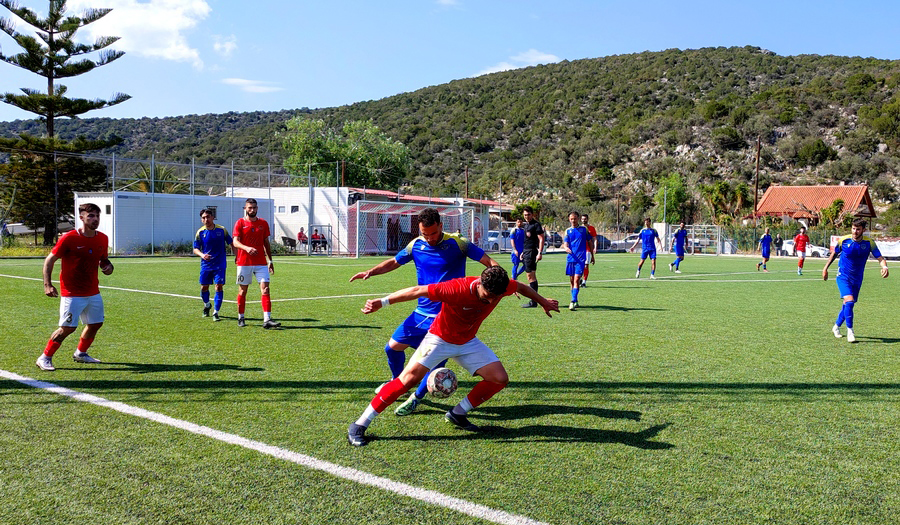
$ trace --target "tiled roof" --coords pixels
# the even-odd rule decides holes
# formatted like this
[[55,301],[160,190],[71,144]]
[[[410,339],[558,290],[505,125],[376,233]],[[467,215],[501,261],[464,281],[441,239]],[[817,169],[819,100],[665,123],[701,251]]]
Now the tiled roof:
[[875,210],[867,186],[827,186],[770,186],[759,202],[757,208],[757,215],[782,216],[786,215],[795,218],[812,218],[817,217],[817,212],[830,206],[835,200],[840,199],[844,201],[844,211],[849,212],[858,217],[876,217]]

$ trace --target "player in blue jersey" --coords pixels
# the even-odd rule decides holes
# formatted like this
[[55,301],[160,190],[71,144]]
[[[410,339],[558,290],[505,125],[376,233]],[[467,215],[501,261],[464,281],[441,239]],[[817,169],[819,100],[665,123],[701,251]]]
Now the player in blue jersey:
[[[438,283],[465,276],[467,259],[478,261],[486,267],[499,265],[481,249],[461,236],[444,232],[439,212],[433,208],[427,208],[418,214],[420,236],[414,239],[394,257],[386,260],[369,270],[355,274],[349,280],[365,279],[390,272],[411,261],[415,263],[417,274],[417,284],[421,286]],[[441,303],[423,297],[418,299],[418,307],[395,331],[385,347],[388,363],[393,378],[397,378],[405,367],[405,351],[409,346],[417,349],[441,308]],[[399,415],[407,415],[413,412],[427,392],[427,375],[412,396],[394,411]]]
[[822,275],[824,280],[828,280],[828,268],[836,257],[840,256],[838,276],[835,278],[843,303],[832,330],[836,339],[841,337],[840,327],[846,320],[847,330],[847,341],[853,343],[856,339],[853,329],[854,315],[853,310],[855,303],[859,298],[859,293],[863,279],[866,263],[870,255],[874,257],[879,261],[881,268],[881,277],[887,278],[889,273],[886,261],[871,238],[864,236],[867,223],[864,219],[857,219],[852,222],[851,234],[840,239],[825,265]]
[[669,265],[670,271],[674,271],[676,273],[680,273],[680,262],[684,259],[686,242],[689,234],[685,222],[682,221],[678,230],[674,232],[672,246],[677,258]]
[[[227,230],[223,227],[214,223],[214,217],[212,211],[208,209],[202,209],[200,215],[203,226],[197,231],[193,245],[193,252],[201,258],[201,268],[199,280],[201,287],[201,297],[204,303],[203,316],[208,317],[212,308],[214,321],[220,321],[219,313],[223,301],[226,266],[226,245],[232,245],[232,239]],[[210,304],[210,296],[209,287],[211,283],[215,285],[214,303]]]
[[590,254],[590,263],[594,263],[593,247],[594,241],[587,228],[579,224],[579,215],[575,212],[570,212],[569,217],[570,226],[566,231],[562,247],[567,253],[566,275],[570,277],[571,301],[569,307],[569,311],[575,311],[578,305],[578,297],[580,289],[581,278],[584,273],[587,263],[587,255]]
[[757,272],[762,268],[764,272],[768,272],[767,267],[767,263],[771,254],[771,247],[773,242],[773,238],[770,234],[770,228],[766,227],[764,234],[759,240],[758,247],[760,250],[762,259],[763,260],[756,265]]
[[651,218],[644,219],[645,227],[639,232],[639,237],[630,249],[632,253],[640,242],[642,246],[641,260],[638,266],[635,277],[639,279],[642,266],[648,257],[651,259],[651,273],[650,278],[655,280],[656,258],[656,243],[662,248],[662,242],[657,231],[651,227]]
[[[511,255],[511,262],[513,266],[512,271],[512,279],[516,281],[519,274],[524,273],[524,265],[521,259],[524,245],[525,232],[523,228],[523,218],[516,218],[516,227],[510,235],[511,245],[512,250]],[[520,265],[523,265],[522,269],[520,269]]]

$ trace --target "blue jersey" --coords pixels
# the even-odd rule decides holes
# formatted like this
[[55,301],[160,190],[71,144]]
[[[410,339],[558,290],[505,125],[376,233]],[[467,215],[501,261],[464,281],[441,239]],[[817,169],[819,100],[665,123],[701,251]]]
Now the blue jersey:
[[865,266],[870,254],[876,258],[880,258],[882,256],[874,241],[867,236],[863,236],[860,241],[854,241],[850,235],[846,235],[840,239],[835,248],[835,253],[840,254],[839,265],[839,276],[849,279],[855,282],[862,282]]
[[201,269],[206,270],[212,270],[226,268],[226,252],[225,245],[232,245],[232,239],[227,230],[222,225],[214,225],[214,229],[210,230],[205,227],[201,227],[197,232],[193,243],[193,247],[211,256],[210,260],[205,260],[201,259]]
[[765,234],[760,238],[759,242],[761,246],[763,252],[769,252],[773,240],[770,234]]
[[675,249],[678,251],[684,251],[687,235],[688,237],[688,229],[678,229],[674,234],[674,239]]
[[639,233],[642,245],[642,251],[655,251],[655,239],[659,238],[658,232],[652,228],[644,228]]
[[[395,256],[395,260],[402,265],[414,260],[417,271],[417,279],[418,285],[426,285],[443,282],[465,276],[467,258],[478,262],[484,257],[485,253],[482,249],[458,235],[444,232],[441,240],[436,246],[432,246],[421,236],[414,239]],[[428,316],[435,316],[440,312],[441,302],[433,301],[426,296],[419,298],[416,312]]]
[[592,238],[586,227],[581,226],[567,228],[564,241],[572,252],[567,254],[567,262],[576,262],[584,264],[586,260],[588,241]]
[[524,229],[520,228],[515,228],[511,234],[510,237],[516,252],[517,252],[521,255],[523,250],[523,246],[525,235]]

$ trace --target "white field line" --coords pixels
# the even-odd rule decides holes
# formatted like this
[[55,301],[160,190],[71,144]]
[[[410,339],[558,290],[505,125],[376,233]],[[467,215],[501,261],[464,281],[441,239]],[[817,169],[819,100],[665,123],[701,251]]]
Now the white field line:
[[74,400],[108,408],[131,416],[138,417],[251,450],[329,474],[339,478],[370,486],[435,505],[498,524],[511,525],[549,525],[532,519],[498,510],[430,490],[424,489],[332,463],[299,453],[161,414],[66,388],[54,384],[25,377],[0,369],[0,377],[70,398]]

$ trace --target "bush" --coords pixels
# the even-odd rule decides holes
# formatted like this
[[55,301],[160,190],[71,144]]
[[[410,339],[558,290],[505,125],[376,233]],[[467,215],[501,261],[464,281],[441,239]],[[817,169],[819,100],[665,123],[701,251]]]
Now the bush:
[[817,139],[813,141],[805,143],[797,152],[797,162],[802,166],[813,166],[821,164],[828,160],[833,160],[837,158],[837,152],[825,144],[822,139]]
[[717,147],[722,150],[738,150],[746,147],[746,143],[736,129],[729,127],[724,127],[713,130],[712,135],[712,139]]

